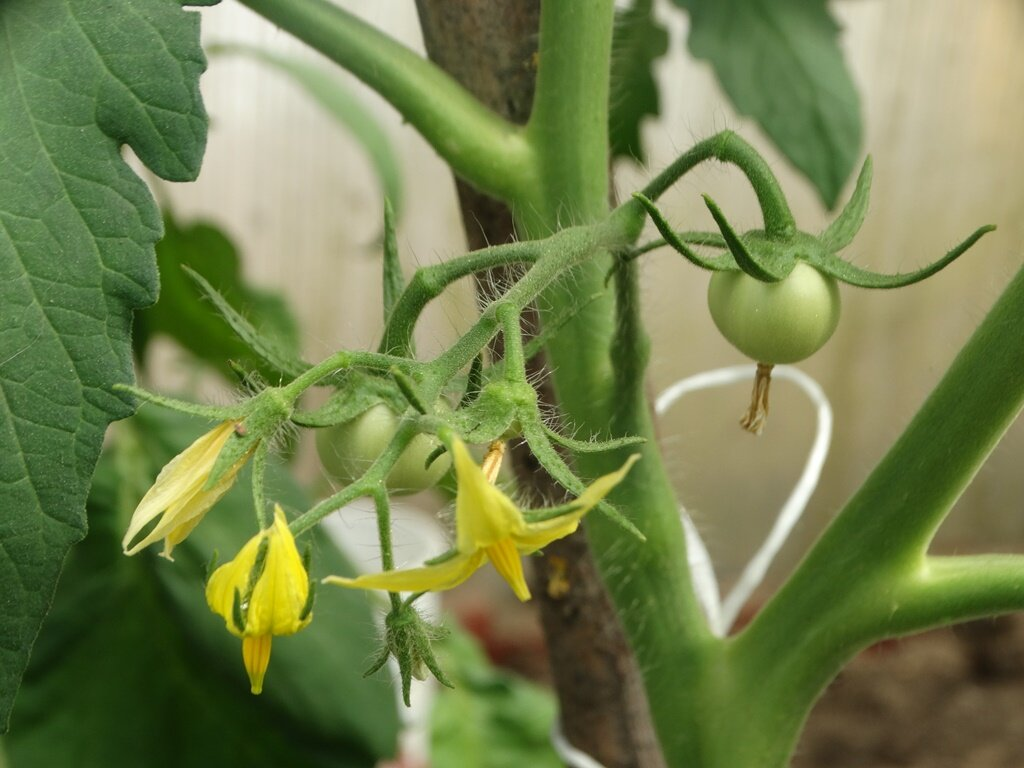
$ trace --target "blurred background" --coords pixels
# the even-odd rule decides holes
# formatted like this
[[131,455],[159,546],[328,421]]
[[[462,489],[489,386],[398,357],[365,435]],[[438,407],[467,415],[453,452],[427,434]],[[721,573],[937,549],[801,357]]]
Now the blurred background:
[[[862,99],[864,151],[874,157],[872,204],[865,226],[844,256],[876,271],[908,271],[935,259],[983,223],[1000,227],[939,276],[898,292],[870,292],[843,286],[843,320],[830,344],[800,367],[820,382],[835,409],[834,443],[818,491],[769,578],[778,582],[892,443],[1024,258],[1024,4],[1015,0],[841,0],[832,6],[843,27],[842,44]],[[212,123],[204,170],[197,183],[159,187],[179,221],[212,220],[238,244],[249,283],[283,293],[298,319],[305,356],[315,360],[340,347],[374,346],[381,326],[379,286],[382,187],[361,144],[289,79],[246,57],[213,55],[202,86]],[[794,386],[781,381],[774,387],[771,419],[760,439],[742,432],[737,423],[749,396],[747,383],[686,398],[660,421],[662,439],[678,493],[703,532],[724,582],[734,576],[763,536],[795,481],[814,434],[813,407]],[[643,124],[647,166],[621,161],[616,167],[617,188],[625,196],[696,141],[724,128],[736,129],[771,160],[803,229],[819,232],[831,218],[814,193],[749,120],[736,116],[708,66],[685,53],[686,15],[655,5],[672,38],[669,53],[657,62],[662,115]],[[644,310],[654,344],[650,380],[652,394],[695,372],[746,361],[715,330],[705,304],[708,276],[668,250],[645,257]],[[378,120],[400,166],[405,202],[398,232],[403,261],[410,270],[466,249],[452,179],[442,161],[385,103],[343,72],[334,73]],[[1016,424],[980,474],[940,534],[936,547],[944,551],[1021,550],[1024,544],[1024,425]],[[711,164],[687,176],[662,199],[664,212],[679,228],[711,228],[700,194],[712,194],[740,229],[760,225],[754,195],[737,171]],[[331,73],[331,64],[236,3],[204,9],[203,37],[210,43],[241,42],[302,59]],[[419,331],[420,350],[428,355],[467,327],[475,314],[471,285],[466,282],[430,308]],[[343,5],[422,52],[422,44],[413,3],[348,0]],[[168,341],[155,350],[160,371],[181,376],[181,357]],[[313,452],[306,449],[300,471],[310,480],[319,475]]]

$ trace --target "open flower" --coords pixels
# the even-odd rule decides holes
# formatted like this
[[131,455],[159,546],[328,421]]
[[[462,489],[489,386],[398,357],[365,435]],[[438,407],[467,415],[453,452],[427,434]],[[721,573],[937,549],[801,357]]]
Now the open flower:
[[281,508],[275,504],[274,523],[248,541],[234,559],[216,569],[207,583],[206,598],[211,610],[224,618],[228,631],[242,639],[243,662],[250,679],[252,694],[261,694],[265,673],[269,663],[273,635],[294,635],[312,620],[310,586],[308,576]]
[[[248,452],[225,472],[211,488],[205,488],[218,456],[235,429],[237,422],[225,421],[199,438],[167,464],[160,472],[154,484],[145,495],[134,512],[123,540],[123,547],[125,555],[132,555],[160,539],[164,539],[163,556],[171,560],[172,549],[189,535],[212,505],[218,501],[232,486],[238,472],[249,458]],[[134,541],[155,519],[157,524],[141,539]]]
[[639,455],[631,456],[619,470],[599,478],[571,505],[567,513],[541,522],[527,522],[517,505],[493,483],[500,457],[495,460],[492,452],[484,461],[484,467],[478,466],[463,443],[456,438],[451,447],[457,479],[457,493],[455,507],[456,535],[456,553],[448,559],[425,567],[364,575],[354,579],[332,576],[323,581],[347,587],[411,592],[445,590],[457,586],[489,560],[522,602],[531,598],[523,573],[521,555],[533,553],[555,540],[567,536],[576,530],[582,517],[612,490],[624,477]]

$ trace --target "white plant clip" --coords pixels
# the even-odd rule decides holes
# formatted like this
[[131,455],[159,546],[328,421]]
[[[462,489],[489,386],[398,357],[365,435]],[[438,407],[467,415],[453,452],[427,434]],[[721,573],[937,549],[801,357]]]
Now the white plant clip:
[[[749,561],[729,594],[722,601],[712,561],[703,540],[685,509],[680,509],[687,538],[689,564],[697,597],[704,610],[713,633],[722,638],[728,634],[745,604],[762,581],[772,562],[802,515],[818,483],[830,447],[833,419],[832,409],[822,389],[815,380],[798,369],[786,366],[776,366],[772,378],[793,382],[805,392],[816,407],[816,435],[800,478],[780,511],[772,528],[765,540]],[[752,364],[712,370],[680,380],[663,391],[656,400],[655,412],[662,415],[683,396],[697,391],[749,381],[756,369]]]

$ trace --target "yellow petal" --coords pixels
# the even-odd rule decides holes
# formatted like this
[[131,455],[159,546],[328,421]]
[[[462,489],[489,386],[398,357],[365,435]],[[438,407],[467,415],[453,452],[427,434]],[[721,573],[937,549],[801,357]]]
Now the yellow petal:
[[542,548],[551,542],[571,534],[577,529],[581,518],[600,501],[618,484],[622,481],[633,465],[640,458],[640,454],[632,454],[619,470],[602,476],[595,480],[575,501],[571,512],[549,520],[536,523],[526,523],[523,532],[512,536],[521,553],[528,554]]
[[532,598],[525,580],[520,554],[515,545],[511,539],[505,539],[487,548],[485,552],[497,571],[511,587],[518,598],[524,602]]
[[276,505],[274,522],[267,535],[269,541],[264,569],[252,592],[246,616],[246,634],[259,635],[265,634],[280,635],[293,634],[307,625],[312,618],[311,614],[302,616],[309,594],[309,579],[282,510]]
[[244,545],[235,558],[217,568],[208,580],[205,592],[207,602],[212,611],[222,616],[225,620],[228,631],[237,636],[244,636],[244,628],[237,627],[234,620],[234,609],[236,590],[239,596],[244,596],[262,539],[266,536],[266,532],[261,532]]
[[268,667],[271,653],[272,641],[272,635],[261,635],[257,636],[244,637],[242,641],[242,651],[244,664],[251,683],[251,692],[255,695],[261,694],[266,671]]
[[[192,521],[200,518],[232,485],[237,473],[248,459],[247,455],[228,470],[214,488],[203,490],[217,457],[233,431],[234,423],[227,420],[200,437],[165,466],[134,512],[123,541],[124,554],[132,555]],[[130,546],[140,533],[158,517],[159,521],[145,537]]]
[[641,454],[633,454],[627,459],[619,470],[599,477],[578,497],[575,503],[580,505],[583,514],[588,511],[610,493],[613,488],[621,482],[634,464],[641,458]]
[[538,523],[528,523],[526,533],[515,536],[514,541],[519,551],[523,554],[531,554],[543,548],[552,542],[574,533],[578,528],[583,512],[575,511],[562,516]]
[[330,575],[323,582],[351,588],[376,589],[395,592],[419,592],[444,590],[452,588],[463,582],[484,563],[484,553],[478,552],[468,555],[459,554],[439,564],[413,569],[388,571],[351,578]]
[[[210,609],[224,617],[228,631],[243,637],[293,634],[307,625],[312,618],[311,614],[303,615],[309,595],[308,577],[281,508],[276,505],[274,524],[249,540],[234,559],[216,569],[207,583],[206,596]],[[263,568],[250,593],[246,594],[262,541],[268,541]],[[235,622],[236,592],[243,603],[240,607],[245,626],[239,628]]]
[[461,553],[466,554],[495,544],[524,529],[525,523],[516,505],[501,491],[489,482],[483,470],[476,464],[465,445],[457,438],[452,441],[452,450],[457,482],[457,492],[455,509],[457,548]]

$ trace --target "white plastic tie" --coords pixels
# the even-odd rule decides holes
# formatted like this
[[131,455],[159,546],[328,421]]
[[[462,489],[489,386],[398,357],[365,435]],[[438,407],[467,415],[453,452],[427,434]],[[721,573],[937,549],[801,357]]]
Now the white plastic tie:
[[[816,434],[800,477],[778,515],[767,537],[746,565],[732,590],[722,601],[713,565],[704,542],[685,509],[680,509],[688,543],[688,559],[696,593],[713,632],[720,637],[726,636],[732,628],[741,610],[762,582],[772,562],[801,517],[818,483],[830,446],[833,421],[832,409],[824,392],[815,380],[798,369],[787,366],[776,366],[772,374],[773,379],[791,381],[807,394],[816,407]],[[702,390],[726,386],[749,380],[756,374],[756,365],[745,365],[712,370],[682,379],[664,390],[656,400],[655,409],[660,416],[685,395]]]

